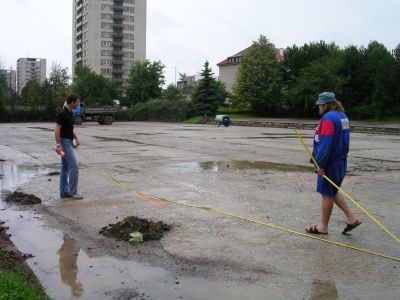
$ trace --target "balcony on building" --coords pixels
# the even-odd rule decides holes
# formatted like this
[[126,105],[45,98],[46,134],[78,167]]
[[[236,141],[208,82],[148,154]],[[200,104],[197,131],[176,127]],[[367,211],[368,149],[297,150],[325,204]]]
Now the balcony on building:
[[113,25],[113,29],[123,29],[123,25],[121,21],[121,23],[114,22]]
[[123,15],[121,14],[114,14],[113,17],[113,19],[119,21],[117,20],[121,20],[122,22],[123,18]]

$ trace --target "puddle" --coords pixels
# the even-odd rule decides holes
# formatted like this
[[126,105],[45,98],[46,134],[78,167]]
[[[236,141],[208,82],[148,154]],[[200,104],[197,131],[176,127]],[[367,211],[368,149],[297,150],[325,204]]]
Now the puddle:
[[14,190],[17,186],[28,182],[32,178],[37,175],[42,173],[42,170],[39,168],[31,168],[33,169],[22,168],[14,164],[6,162],[1,162],[0,165],[0,195],[4,191],[9,191]]
[[[277,292],[271,287],[252,286],[237,284],[236,288],[232,289],[232,282],[218,280],[184,276],[150,264],[145,262],[138,262],[131,259],[122,259],[104,255],[93,249],[86,247],[82,249],[79,241],[58,230],[50,228],[37,212],[29,210],[19,210],[17,206],[10,206],[2,200],[0,206],[0,220],[5,221],[5,226],[9,227],[7,233],[11,235],[10,239],[20,251],[33,256],[26,261],[51,299],[223,299],[262,299],[276,297]],[[1,190],[13,190],[37,174],[41,174],[41,170],[27,170],[11,164],[0,163],[0,170],[3,175],[0,179]]]
[[220,172],[236,170],[248,170],[252,169],[259,170],[268,170],[286,172],[309,172],[314,169],[308,166],[289,164],[276,163],[261,161],[210,161],[206,162],[199,162],[198,165],[200,169],[205,170],[210,170],[216,172]]
[[314,280],[312,283],[311,290],[311,300],[330,300],[339,299],[339,296],[337,288],[334,282],[327,282],[318,280]]
[[27,128],[33,129],[37,129],[41,130],[46,131],[54,132],[54,129],[52,129],[41,127],[29,127]]
[[[120,259],[97,254],[94,250],[84,250],[80,247],[79,242],[57,230],[48,228],[38,214],[27,211],[22,212],[8,209],[0,211],[0,218],[5,220],[11,234],[11,239],[21,252],[31,254],[35,257],[27,259],[28,264],[40,281],[49,297],[53,299],[137,299],[135,298],[123,298],[124,295],[132,296],[139,295],[139,299],[243,299],[247,297],[254,299],[263,299],[266,294],[265,289],[244,287],[239,289],[232,289],[229,282],[191,277],[181,277],[162,268],[153,266],[147,263],[124,259]],[[273,293],[266,291],[272,297]]]

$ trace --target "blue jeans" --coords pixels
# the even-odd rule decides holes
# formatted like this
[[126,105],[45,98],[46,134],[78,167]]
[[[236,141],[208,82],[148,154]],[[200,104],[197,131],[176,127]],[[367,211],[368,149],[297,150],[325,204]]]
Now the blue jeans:
[[61,197],[71,195],[77,194],[78,181],[79,175],[79,166],[74,154],[73,141],[69,139],[61,138],[61,147],[65,154],[61,161],[61,170],[59,188]]

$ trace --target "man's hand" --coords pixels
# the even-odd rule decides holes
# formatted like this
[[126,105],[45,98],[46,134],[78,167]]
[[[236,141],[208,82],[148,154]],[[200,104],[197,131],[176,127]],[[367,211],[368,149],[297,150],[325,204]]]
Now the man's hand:
[[80,144],[79,140],[76,138],[73,139],[73,144],[74,148],[77,148]]
[[324,169],[319,168],[317,171],[317,172],[321,177],[325,176],[325,172]]
[[62,149],[60,144],[57,144],[55,149],[56,153],[62,157],[66,156],[65,155],[64,151]]

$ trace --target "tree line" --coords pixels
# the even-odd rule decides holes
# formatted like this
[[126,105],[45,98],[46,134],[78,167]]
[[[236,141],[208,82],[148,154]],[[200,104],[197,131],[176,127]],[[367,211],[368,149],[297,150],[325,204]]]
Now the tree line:
[[224,85],[216,79],[207,61],[204,64],[200,79],[195,87],[179,89],[172,84],[163,89],[165,82],[164,72],[165,66],[159,61],[135,61],[129,73],[128,81],[120,88],[112,81],[84,66],[76,66],[74,78],[70,78],[66,69],[56,64],[52,66],[49,78],[42,83],[35,81],[28,82],[19,95],[7,87],[4,76],[0,76],[0,121],[33,121],[54,120],[56,109],[62,107],[66,95],[71,92],[79,94],[87,105],[112,105],[112,99],[120,99],[122,104],[129,109],[119,117],[125,120],[155,120],[180,121],[196,115],[209,116],[216,114],[219,109],[243,112],[261,116],[292,117],[316,117],[315,104],[318,94],[324,91],[333,91],[344,105],[348,114],[354,119],[381,119],[391,117],[398,118],[400,114],[400,44],[392,52],[376,41],[372,41],[366,48],[352,45],[342,49],[334,43],[312,42],[299,47],[295,45],[284,50],[284,61],[277,60],[275,47],[264,35],[260,37],[243,57],[232,93],[227,92]]
[[399,118],[400,113],[400,44],[392,51],[387,50],[384,45],[372,40],[366,48],[352,45],[342,49],[334,43],[327,43],[323,41],[309,43],[299,47],[295,45],[286,49],[283,61],[278,61],[275,56],[275,47],[265,36],[260,36],[259,40],[254,42],[248,53],[243,57],[236,84],[233,91],[233,105],[259,115],[298,117],[308,117],[315,116],[315,104],[318,94],[324,91],[332,91],[344,105],[349,115],[358,119],[380,119],[391,116]]

